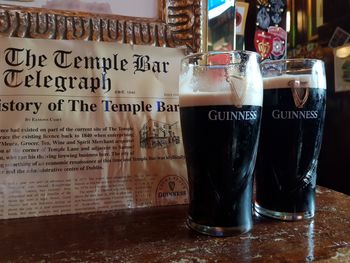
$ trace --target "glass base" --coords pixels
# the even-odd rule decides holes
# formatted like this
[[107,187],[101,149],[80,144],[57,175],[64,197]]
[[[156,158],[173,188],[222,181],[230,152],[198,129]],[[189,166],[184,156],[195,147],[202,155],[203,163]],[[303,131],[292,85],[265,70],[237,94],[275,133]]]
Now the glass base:
[[231,227],[216,227],[203,225],[195,223],[192,219],[188,218],[187,220],[187,224],[191,229],[203,234],[204,234],[217,237],[221,237],[237,235],[245,233],[251,230],[252,228],[252,223],[243,226]]
[[306,219],[310,219],[314,217],[314,211],[309,211],[297,213],[283,212],[276,211],[267,209],[260,206],[256,203],[254,205],[255,211],[258,215],[262,215],[268,217],[280,220],[289,221],[294,221]]

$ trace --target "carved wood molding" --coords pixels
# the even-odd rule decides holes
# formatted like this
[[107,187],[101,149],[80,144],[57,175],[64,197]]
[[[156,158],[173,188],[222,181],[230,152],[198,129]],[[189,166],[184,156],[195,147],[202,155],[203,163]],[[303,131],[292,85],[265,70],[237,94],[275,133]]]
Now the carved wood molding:
[[42,9],[44,8],[30,8],[6,5],[0,5],[0,35],[10,37],[49,39],[76,40],[101,41],[114,42],[124,44],[147,45],[162,47],[186,47],[189,52],[196,52],[200,50],[203,44],[202,35],[203,30],[201,20],[204,16],[202,0],[160,0],[160,18],[154,19],[129,17],[114,15],[104,15],[81,12],[76,12]]

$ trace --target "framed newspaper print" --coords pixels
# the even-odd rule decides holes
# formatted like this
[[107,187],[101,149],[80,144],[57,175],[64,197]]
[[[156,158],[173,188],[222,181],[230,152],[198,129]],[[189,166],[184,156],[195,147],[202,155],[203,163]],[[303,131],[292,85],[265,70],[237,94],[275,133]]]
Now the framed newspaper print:
[[178,94],[178,80],[181,58],[187,53],[200,51],[204,41],[206,0],[6,0],[0,0],[0,180],[0,219],[32,217],[183,204],[188,203],[188,182],[179,117]]
[[[204,25],[206,0],[153,0],[137,1],[105,0],[101,1],[81,0],[76,1],[64,0],[9,0],[0,2],[0,36],[47,39],[78,40],[85,40],[115,42],[121,44],[147,45],[163,47],[186,47],[189,52],[198,52],[203,44]],[[141,17],[140,11],[147,12],[146,17]],[[147,10],[148,5],[158,10]]]

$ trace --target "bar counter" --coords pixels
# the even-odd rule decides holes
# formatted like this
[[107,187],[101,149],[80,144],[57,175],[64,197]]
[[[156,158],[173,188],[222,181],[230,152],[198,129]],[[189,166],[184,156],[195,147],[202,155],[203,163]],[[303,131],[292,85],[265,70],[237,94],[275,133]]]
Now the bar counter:
[[86,214],[69,215],[9,220],[0,220],[0,262],[150,262],[195,263],[218,262],[324,262],[350,262],[350,196],[321,187],[317,189],[317,210],[315,218],[311,220],[292,222],[283,222],[259,217],[255,217],[255,225],[251,232],[237,236],[221,238],[215,238],[195,233],[187,228],[185,221],[188,206],[174,206],[158,208],[150,208]]

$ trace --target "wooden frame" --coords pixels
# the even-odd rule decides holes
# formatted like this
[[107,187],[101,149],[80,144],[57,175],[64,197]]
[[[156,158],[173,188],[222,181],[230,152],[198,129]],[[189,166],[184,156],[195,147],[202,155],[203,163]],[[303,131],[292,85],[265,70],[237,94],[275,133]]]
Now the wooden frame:
[[124,44],[147,45],[162,47],[183,47],[187,49],[187,52],[195,52],[202,51],[206,44],[206,22],[206,8],[207,4],[206,0],[159,0],[159,18],[142,18],[113,15],[108,15],[80,12],[65,11],[7,5],[0,5],[0,36],[29,38],[52,39],[101,41],[114,42]]

